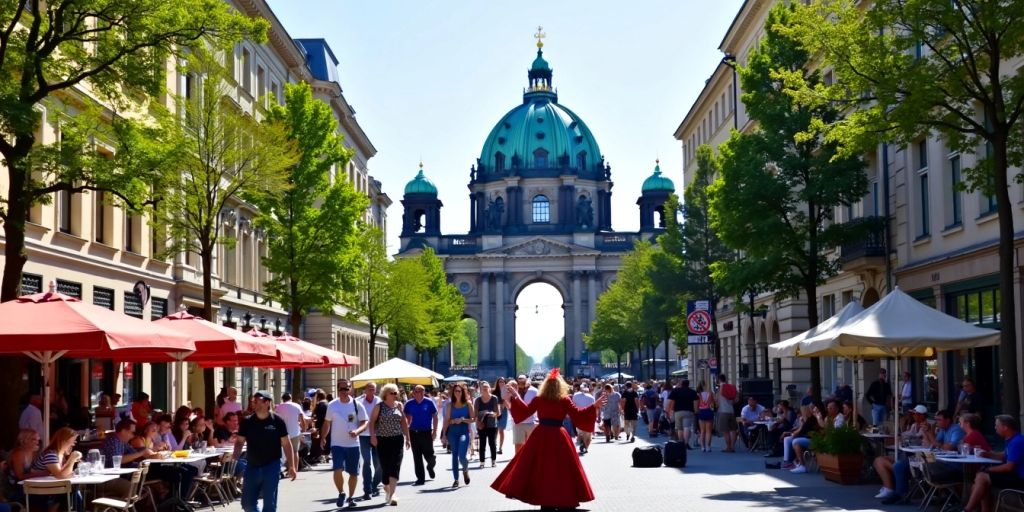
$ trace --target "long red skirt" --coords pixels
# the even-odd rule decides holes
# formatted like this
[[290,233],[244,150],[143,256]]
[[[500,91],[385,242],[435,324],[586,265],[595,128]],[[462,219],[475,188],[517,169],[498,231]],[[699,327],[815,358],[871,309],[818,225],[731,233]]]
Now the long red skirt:
[[492,484],[492,488],[508,497],[537,506],[565,508],[577,507],[580,503],[594,500],[594,495],[571,438],[562,427],[537,425],[524,446],[515,456]]

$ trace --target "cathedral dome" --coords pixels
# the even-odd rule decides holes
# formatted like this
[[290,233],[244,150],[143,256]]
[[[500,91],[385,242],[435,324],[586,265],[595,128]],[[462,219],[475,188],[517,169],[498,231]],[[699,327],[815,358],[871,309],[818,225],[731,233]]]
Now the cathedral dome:
[[512,109],[502,117],[491,131],[483,146],[477,168],[478,176],[483,177],[513,173],[523,169],[542,170],[558,169],[562,175],[568,169],[574,172],[599,173],[602,167],[599,147],[590,130],[580,117],[558,102],[557,94],[551,85],[552,70],[543,56],[542,49],[538,47],[537,56],[529,72],[529,83],[523,97],[523,103]]
[[644,181],[642,185],[642,193],[660,191],[675,192],[674,184],[672,180],[662,175],[660,168],[660,164],[656,162],[656,166],[653,174]]
[[404,190],[404,194],[431,194],[436,196],[439,193],[436,187],[430,180],[426,178],[423,172],[422,165],[421,163],[419,171],[413,180],[409,181]]

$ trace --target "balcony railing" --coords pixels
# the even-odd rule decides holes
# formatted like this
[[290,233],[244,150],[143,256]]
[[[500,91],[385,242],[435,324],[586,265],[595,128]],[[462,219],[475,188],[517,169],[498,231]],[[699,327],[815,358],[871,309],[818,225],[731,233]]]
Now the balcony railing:
[[851,220],[846,224],[859,230],[861,234],[853,241],[841,246],[841,260],[843,264],[861,258],[885,257],[885,218],[880,216],[870,216]]

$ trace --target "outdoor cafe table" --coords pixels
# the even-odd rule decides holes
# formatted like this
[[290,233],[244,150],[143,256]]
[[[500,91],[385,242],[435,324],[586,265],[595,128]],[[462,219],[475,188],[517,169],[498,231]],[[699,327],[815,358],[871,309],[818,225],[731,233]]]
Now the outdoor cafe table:
[[[86,476],[79,475],[75,475],[69,478],[63,479],[59,479],[52,476],[43,476],[26,479],[18,482],[19,485],[23,485],[26,482],[45,482],[68,481],[74,486],[95,486],[105,484],[121,477],[117,474],[110,474],[105,472],[101,474],[94,474]],[[86,505],[92,500],[85,501]]]
[[[210,458],[224,455],[216,451],[211,453],[199,454],[194,454],[187,457],[176,458],[172,457],[157,459],[146,459],[151,464],[185,464],[203,461]],[[174,506],[189,510],[193,508],[185,501],[181,495],[181,485],[171,485],[172,489],[172,496],[171,500]]]
[[768,441],[769,433],[772,427],[776,422],[773,420],[760,420],[752,422],[755,426],[754,432],[751,433],[755,436],[753,448],[749,451],[765,451],[769,450]]
[[965,496],[970,486],[968,479],[968,471],[971,467],[970,464],[988,465],[989,464],[1000,464],[1002,461],[990,458],[980,457],[973,455],[964,455],[949,453],[941,455],[936,455],[936,460],[939,461],[952,464],[960,464],[963,476],[963,492]]

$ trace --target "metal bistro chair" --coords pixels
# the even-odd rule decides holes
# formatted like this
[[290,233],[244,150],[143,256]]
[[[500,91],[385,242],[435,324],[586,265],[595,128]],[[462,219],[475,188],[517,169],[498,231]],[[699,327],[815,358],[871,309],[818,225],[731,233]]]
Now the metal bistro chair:
[[1024,490],[1012,489],[1004,489],[999,492],[995,512],[1001,512],[1007,510],[1019,511],[1024,510]]
[[140,501],[147,498],[153,511],[158,510],[155,497],[152,491],[152,486],[160,481],[149,481],[147,477],[150,466],[149,461],[143,461],[138,465],[141,470],[140,485]]
[[927,496],[927,484],[924,479],[922,466],[927,462],[922,454],[918,453],[908,459],[911,490],[903,497],[901,503],[909,503],[916,499],[919,493],[922,500]]
[[949,481],[938,481],[934,480],[931,474],[929,465],[936,462],[935,453],[927,452],[922,454],[925,460],[921,467],[925,484],[929,488],[919,508],[920,509],[927,509],[933,499],[940,493],[946,493],[946,498],[940,510],[946,510],[947,506],[958,496],[956,489],[962,485],[961,480]]
[[209,471],[202,475],[198,476],[193,479],[193,486],[186,501],[192,502],[198,493],[200,493],[212,510],[215,509],[214,503],[211,497],[210,492],[216,493],[218,500],[221,505],[226,506],[228,502],[221,485],[222,477],[229,454],[223,454],[217,464],[208,464]]
[[30,512],[30,497],[34,495],[37,496],[54,496],[65,495],[67,510],[73,510],[71,495],[73,489],[70,480],[55,480],[53,481],[25,481],[23,484],[23,490],[25,497],[25,508],[26,512]]
[[234,474],[237,467],[237,461],[233,457],[229,455],[224,462],[219,481],[219,485],[229,502],[240,497],[239,488]]
[[126,496],[122,499],[107,497],[98,498],[92,501],[92,506],[96,512],[108,512],[112,511],[125,512],[133,512],[136,510],[135,505],[141,498],[141,491],[143,484],[143,469],[138,469],[132,475],[129,490]]

